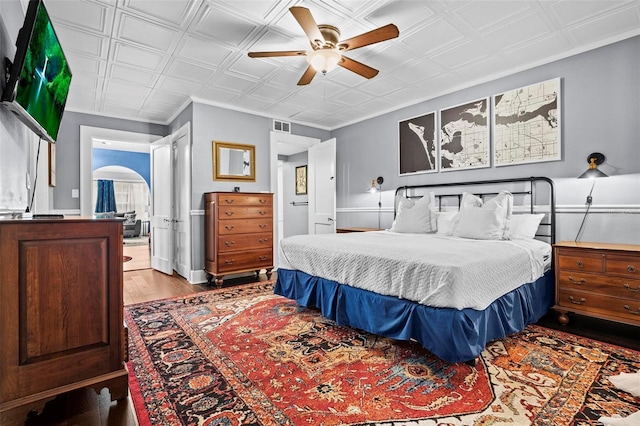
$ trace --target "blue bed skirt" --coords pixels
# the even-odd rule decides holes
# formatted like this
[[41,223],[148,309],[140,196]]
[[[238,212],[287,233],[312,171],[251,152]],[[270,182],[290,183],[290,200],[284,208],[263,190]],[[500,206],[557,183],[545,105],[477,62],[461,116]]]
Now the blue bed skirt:
[[296,270],[278,269],[274,293],[296,301],[301,306],[320,309],[322,315],[341,325],[349,326],[369,332],[399,340],[415,340],[438,357],[448,362],[461,362],[473,360],[483,351],[487,343],[522,330],[528,325],[539,320],[553,306],[555,294],[553,272],[549,271],[535,282],[525,284],[496,300],[484,310],[440,308],[430,307],[396,297],[380,295],[370,291],[356,288],[310,275]]

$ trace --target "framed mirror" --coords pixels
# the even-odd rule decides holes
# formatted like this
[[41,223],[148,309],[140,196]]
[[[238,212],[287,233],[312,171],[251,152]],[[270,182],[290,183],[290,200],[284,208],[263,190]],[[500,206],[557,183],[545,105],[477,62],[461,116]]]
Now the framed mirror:
[[214,180],[235,181],[255,181],[255,145],[250,145],[233,143],[217,141],[213,141],[213,162]]

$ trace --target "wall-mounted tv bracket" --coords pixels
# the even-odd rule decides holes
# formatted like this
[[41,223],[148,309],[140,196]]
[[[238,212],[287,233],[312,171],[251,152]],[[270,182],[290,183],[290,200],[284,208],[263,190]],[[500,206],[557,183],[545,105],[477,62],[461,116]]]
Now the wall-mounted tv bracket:
[[8,84],[9,82],[10,77],[10,73],[12,66],[13,65],[11,60],[7,57],[5,57],[4,60],[4,64],[5,70],[4,68],[5,74],[5,84]]

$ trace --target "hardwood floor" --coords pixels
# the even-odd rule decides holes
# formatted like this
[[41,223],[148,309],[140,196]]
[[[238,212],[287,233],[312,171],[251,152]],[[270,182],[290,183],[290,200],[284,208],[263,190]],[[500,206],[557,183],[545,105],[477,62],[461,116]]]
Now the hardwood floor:
[[[47,403],[43,411],[38,415],[30,416],[25,425],[32,426],[38,425],[57,426],[134,426],[138,425],[132,401],[129,396],[126,400],[111,402],[109,393],[107,389],[103,389],[99,395],[91,389],[81,389],[61,395]],[[123,281],[124,299],[124,304],[127,305],[172,297],[187,295],[216,288],[208,285],[192,285],[178,275],[169,276],[151,269],[130,270],[124,273]],[[136,259],[136,252],[140,251],[139,255],[148,250],[148,246],[125,247],[124,254],[134,257],[131,262]],[[225,281],[225,286],[238,285],[255,282],[255,277],[247,277]],[[261,275],[260,280],[266,280],[266,275]]]
[[123,263],[123,271],[129,271],[147,269],[151,267],[150,245],[129,246],[125,245],[123,247],[123,255],[131,257],[131,260]]

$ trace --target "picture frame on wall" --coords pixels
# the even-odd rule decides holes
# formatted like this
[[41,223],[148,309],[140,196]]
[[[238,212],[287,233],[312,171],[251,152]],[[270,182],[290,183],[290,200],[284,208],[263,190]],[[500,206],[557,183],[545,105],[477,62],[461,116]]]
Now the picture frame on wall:
[[307,165],[302,166],[295,167],[295,195],[307,195]]
[[561,81],[559,77],[501,93],[493,96],[492,132],[493,136],[493,156],[496,167],[501,166],[561,160]]
[[410,118],[398,122],[398,144],[399,176],[424,173],[437,172],[438,168],[437,154],[436,123],[436,111],[419,116]]
[[440,127],[439,131],[440,137],[439,145],[440,161],[440,171],[448,171],[490,167],[490,131],[488,111],[490,98],[486,97],[440,110]]
[[49,142],[48,147],[49,169],[48,178],[50,187],[56,187],[56,161],[55,144]]

